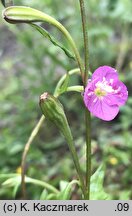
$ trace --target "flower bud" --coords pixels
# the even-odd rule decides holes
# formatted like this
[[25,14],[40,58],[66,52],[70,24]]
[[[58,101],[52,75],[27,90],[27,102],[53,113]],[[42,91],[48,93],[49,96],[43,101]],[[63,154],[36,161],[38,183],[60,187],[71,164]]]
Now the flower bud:
[[[10,6],[12,7],[7,7],[3,12],[3,17],[7,22],[12,23],[25,23],[38,22],[43,20],[43,15],[45,18],[45,14],[42,13],[42,12],[32,8],[23,6]],[[47,18],[48,14],[46,17]]]
[[40,96],[40,105],[42,112],[45,116],[45,117],[51,121],[55,124],[64,136],[66,140],[74,162],[78,175],[83,193],[85,194],[85,187],[81,171],[79,160],[74,144],[73,139],[73,137],[65,114],[64,111],[62,104],[60,103],[58,99],[46,92]]
[[58,127],[58,128],[63,134],[66,138],[66,139],[70,136],[68,135],[72,136],[71,135],[69,127],[66,116],[64,112],[63,106],[62,105],[58,99],[46,92],[40,96],[40,103],[39,103],[43,114],[45,114],[43,115]]

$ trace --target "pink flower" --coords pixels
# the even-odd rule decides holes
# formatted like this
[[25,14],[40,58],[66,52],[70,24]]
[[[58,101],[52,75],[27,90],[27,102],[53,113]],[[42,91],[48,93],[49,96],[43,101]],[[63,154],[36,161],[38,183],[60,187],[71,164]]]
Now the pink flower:
[[113,68],[109,66],[102,66],[98,68],[97,68],[93,74],[91,79],[89,80],[84,92],[84,101],[85,105],[90,112],[95,116],[103,120],[108,121],[109,121],[115,118],[119,111],[119,107],[123,105],[124,105],[127,100],[128,96],[128,92],[126,86],[119,80],[117,71]]

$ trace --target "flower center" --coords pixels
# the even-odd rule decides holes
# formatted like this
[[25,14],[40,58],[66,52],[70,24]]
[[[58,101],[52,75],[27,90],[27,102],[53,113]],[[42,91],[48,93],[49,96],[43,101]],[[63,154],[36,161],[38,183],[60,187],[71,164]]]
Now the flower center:
[[97,87],[94,92],[97,97],[101,97],[106,95],[106,91],[103,90],[99,87]]
[[108,80],[107,82],[104,76],[102,81],[98,81],[96,84],[96,88],[94,92],[96,96],[100,97],[104,96],[108,93],[113,93],[114,91],[114,90],[111,85],[112,85],[113,81],[112,78],[108,84]]

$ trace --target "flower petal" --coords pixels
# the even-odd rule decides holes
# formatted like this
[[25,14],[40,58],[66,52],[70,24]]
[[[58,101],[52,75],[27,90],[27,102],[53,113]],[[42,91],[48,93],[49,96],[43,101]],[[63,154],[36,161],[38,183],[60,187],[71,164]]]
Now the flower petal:
[[92,76],[92,79],[97,79],[98,77],[100,81],[104,79],[103,78],[104,76],[107,81],[118,79],[118,75],[117,71],[113,68],[109,66],[102,66],[98,68],[94,71],[94,72]]
[[111,106],[112,105],[116,105],[121,106],[125,104],[128,98],[128,92],[126,87],[122,82],[118,80],[117,82],[116,80],[116,86],[114,86],[114,91],[115,91],[114,93],[110,93],[106,95],[104,99],[107,104]]
[[85,105],[90,112],[95,116],[103,120],[108,121],[109,121],[115,118],[119,111],[119,107],[125,104],[126,101],[128,97],[128,93],[127,88],[118,78],[118,74],[116,70],[113,68],[109,66],[102,66],[95,70],[95,71],[92,76],[91,80],[88,83],[85,89],[84,94],[84,101]]
[[87,103],[85,99],[85,104],[89,111],[95,116],[103,120],[108,121],[113,120],[115,118],[119,111],[119,109],[118,105],[111,105],[113,106],[108,105],[104,99],[100,99],[98,98],[94,95],[92,95],[87,101]]
[[114,91],[116,88],[117,90],[116,89],[117,92],[114,96],[117,102],[117,105],[121,106],[125,104],[128,98],[128,93],[127,88],[124,84],[124,83],[118,80],[113,84]]

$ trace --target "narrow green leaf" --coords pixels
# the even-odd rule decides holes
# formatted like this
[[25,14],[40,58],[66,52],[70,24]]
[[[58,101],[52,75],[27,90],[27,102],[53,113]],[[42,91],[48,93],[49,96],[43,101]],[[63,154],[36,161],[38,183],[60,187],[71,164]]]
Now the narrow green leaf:
[[14,199],[16,195],[16,194],[21,183],[20,179],[18,174],[13,174],[15,175],[12,174],[9,176],[7,174],[6,178],[9,177],[12,177],[10,178],[9,178],[2,183],[2,186],[7,188],[8,187],[13,187],[12,196]]
[[45,38],[49,39],[52,43],[53,44],[58,47],[62,49],[69,58],[75,59],[75,58],[71,52],[56,40],[49,32],[40,26],[36,24],[30,24],[30,25],[42,34]]
[[[55,193],[59,193],[59,192],[56,188],[49,184],[43,181],[35,179],[25,176],[25,181],[26,183],[30,183],[32,184],[41,186],[48,190],[53,192],[55,195]],[[15,187],[16,185],[20,185],[21,183],[21,175],[19,174],[11,174],[11,176],[10,174],[8,178],[8,174],[7,177],[8,179],[3,182],[2,185],[4,187]],[[6,177],[6,176],[2,176],[5,177]]]
[[57,197],[57,195],[53,193],[52,193],[47,196],[47,200],[58,200]]
[[48,192],[45,188],[41,194],[40,199],[41,200],[47,200]]
[[110,198],[108,194],[104,191],[103,184],[104,179],[105,169],[103,165],[101,165],[92,176],[91,178],[90,191],[90,200],[105,200]]
[[60,182],[60,187],[61,191],[60,192],[57,196],[58,199],[61,200],[69,200],[71,196],[73,185],[74,184],[78,184],[79,186],[79,182],[76,180],[72,180],[72,181],[68,183],[69,182],[63,181]]
[[13,190],[12,195],[14,199],[15,199],[18,189],[20,185],[21,184],[16,184],[16,185]]
[[16,177],[9,178],[1,184],[3,185],[1,186],[8,187],[12,187],[17,186],[15,185],[20,183],[20,177],[18,176],[14,176]]
[[60,191],[62,191],[66,188],[69,183],[69,182],[62,180],[61,179],[59,186],[60,184]]
[[16,177],[20,174],[15,173],[12,173],[8,174],[0,174],[0,179],[6,178],[4,179]]

